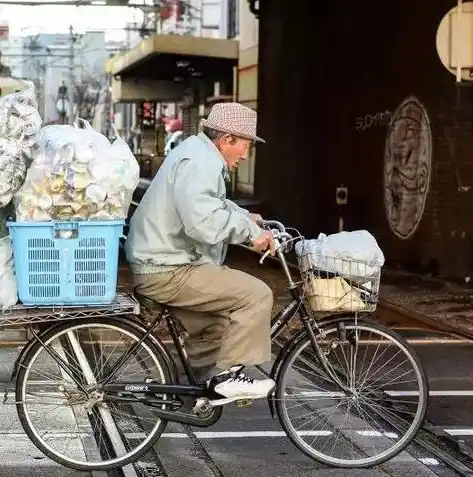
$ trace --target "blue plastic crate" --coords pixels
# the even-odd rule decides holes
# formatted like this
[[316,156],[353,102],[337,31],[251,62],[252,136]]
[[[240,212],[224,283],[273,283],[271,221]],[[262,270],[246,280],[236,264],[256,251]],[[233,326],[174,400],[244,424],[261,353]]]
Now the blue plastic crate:
[[13,248],[14,260],[19,298],[22,303],[29,305],[78,305],[109,304],[115,299],[117,284],[119,239],[122,233],[124,221],[90,221],[80,222],[55,221],[51,222],[8,222]]

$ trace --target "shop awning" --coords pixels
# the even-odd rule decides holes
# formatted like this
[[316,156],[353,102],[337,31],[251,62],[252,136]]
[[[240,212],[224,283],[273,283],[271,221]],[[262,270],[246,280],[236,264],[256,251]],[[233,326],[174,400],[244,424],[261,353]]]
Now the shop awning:
[[141,41],[137,47],[130,51],[113,57],[107,63],[106,70],[114,76],[124,77],[129,76],[160,80],[176,81],[177,82],[194,78],[204,78],[216,81],[225,79],[232,72],[232,68],[238,64],[238,41],[234,40],[186,36],[168,34],[170,35],[155,35],[148,39]]

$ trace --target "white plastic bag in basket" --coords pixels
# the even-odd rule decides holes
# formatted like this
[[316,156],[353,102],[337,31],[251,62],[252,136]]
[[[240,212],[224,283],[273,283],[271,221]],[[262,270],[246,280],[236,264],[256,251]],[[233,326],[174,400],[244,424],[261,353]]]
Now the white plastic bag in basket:
[[372,234],[365,230],[358,230],[356,231],[336,233],[328,236],[322,233],[315,239],[297,243],[296,246],[296,252],[299,256],[310,255],[310,264],[307,262],[307,268],[314,267],[318,269],[339,274],[345,276],[369,277],[378,272],[380,268],[384,265],[385,259],[382,251],[379,247],[376,240]]
[[15,275],[13,262],[11,240],[9,236],[0,239],[0,308],[5,309],[14,306],[18,301],[16,280]]

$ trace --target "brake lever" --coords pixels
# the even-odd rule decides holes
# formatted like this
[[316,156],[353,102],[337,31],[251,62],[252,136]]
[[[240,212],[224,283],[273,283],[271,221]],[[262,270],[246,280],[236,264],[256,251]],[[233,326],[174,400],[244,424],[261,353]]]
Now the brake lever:
[[[259,261],[259,264],[263,264],[264,260],[271,254],[271,248],[267,249]],[[274,251],[276,252],[280,249],[281,245],[281,244],[278,238],[276,236],[274,239],[274,246],[275,244]],[[273,232],[273,236],[277,234],[278,233]]]
[[271,251],[269,248],[262,256],[260,260],[259,259],[259,264],[263,264],[264,260],[266,259],[269,254],[270,256]]

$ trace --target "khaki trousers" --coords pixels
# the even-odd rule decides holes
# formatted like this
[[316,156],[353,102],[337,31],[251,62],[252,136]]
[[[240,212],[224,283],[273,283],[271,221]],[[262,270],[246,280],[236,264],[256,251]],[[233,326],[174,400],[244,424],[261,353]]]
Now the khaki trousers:
[[273,303],[273,294],[270,288],[262,281],[246,273],[223,266],[218,267],[211,264],[205,264],[197,266],[183,266],[171,271],[145,275],[133,275],[136,292],[169,307],[189,334],[186,347],[191,362],[194,367],[202,368],[215,365],[219,368],[226,369],[234,365],[240,364],[250,366],[271,360],[270,322]]

